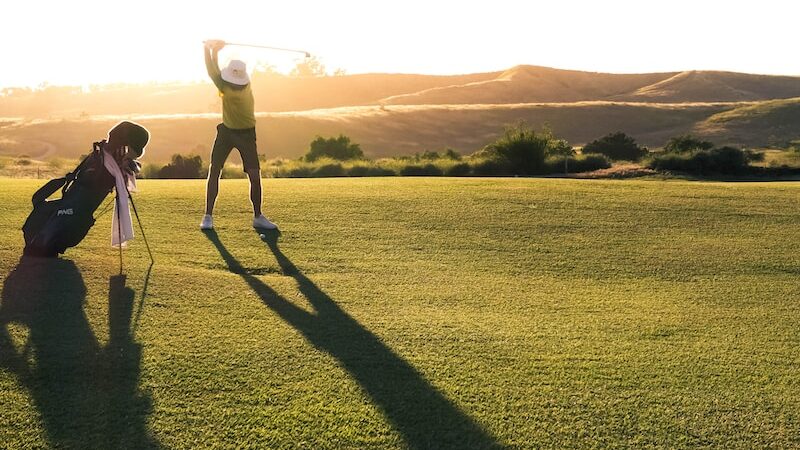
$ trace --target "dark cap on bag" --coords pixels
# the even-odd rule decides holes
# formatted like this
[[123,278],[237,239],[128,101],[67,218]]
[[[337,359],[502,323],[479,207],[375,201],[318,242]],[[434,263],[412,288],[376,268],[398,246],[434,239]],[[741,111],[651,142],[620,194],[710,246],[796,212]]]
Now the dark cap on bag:
[[149,140],[149,133],[146,128],[136,123],[127,121],[122,121],[113,127],[108,133],[109,141],[116,141],[128,146],[129,150],[134,153],[133,158],[138,158],[143,155],[145,147]]

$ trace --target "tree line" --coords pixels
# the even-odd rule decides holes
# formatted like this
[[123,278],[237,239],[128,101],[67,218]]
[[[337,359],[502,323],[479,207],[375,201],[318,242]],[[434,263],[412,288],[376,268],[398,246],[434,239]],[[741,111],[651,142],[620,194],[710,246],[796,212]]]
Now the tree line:
[[[505,128],[503,134],[494,141],[470,155],[463,155],[451,149],[421,152],[414,155],[371,160],[366,157],[359,145],[343,134],[333,137],[318,136],[310,142],[307,154],[296,160],[276,159],[263,161],[263,175],[278,177],[398,176],[530,176],[587,172],[611,167],[613,162],[630,161],[658,171],[675,171],[703,174],[740,174],[748,171],[751,162],[763,160],[763,153],[726,146],[719,147],[712,143],[687,134],[670,138],[660,151],[652,152],[646,147],[638,144],[634,138],[620,131],[610,133],[577,148],[557,136],[547,127],[537,131],[522,121]],[[144,172],[147,178],[204,178],[207,171],[201,156],[175,154],[169,164],[162,167],[151,167]],[[229,169],[227,176],[245,176]]]

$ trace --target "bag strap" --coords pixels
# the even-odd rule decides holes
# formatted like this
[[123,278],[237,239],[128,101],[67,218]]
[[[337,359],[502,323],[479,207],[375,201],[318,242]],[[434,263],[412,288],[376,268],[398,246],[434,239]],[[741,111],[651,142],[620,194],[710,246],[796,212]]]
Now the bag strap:
[[73,171],[68,173],[63,177],[51,180],[39,189],[32,195],[31,200],[34,206],[43,202],[60,188],[62,189],[62,196],[68,189],[71,184],[75,179],[78,173],[85,164],[88,156],[83,159]]
[[87,163],[90,158],[96,154],[99,154],[102,158],[102,149],[105,144],[105,140],[93,143],[93,149],[91,153],[83,158],[83,159],[79,164],[73,171],[66,174],[65,178],[65,183],[62,189],[62,195],[64,195],[71,187],[73,183],[79,176],[82,170]]
[[63,186],[64,186],[67,180],[65,176],[61,178],[53,179],[48,182],[33,194],[31,200],[34,206],[45,201],[45,200],[57,190]]

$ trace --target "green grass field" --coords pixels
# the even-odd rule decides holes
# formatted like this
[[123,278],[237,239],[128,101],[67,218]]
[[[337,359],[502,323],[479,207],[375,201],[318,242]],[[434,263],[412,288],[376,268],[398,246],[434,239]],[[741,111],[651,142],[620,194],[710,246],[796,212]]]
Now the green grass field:
[[142,181],[136,199],[157,262],[147,278],[149,260],[140,238],[125,253],[125,279],[117,276],[118,255],[110,246],[110,216],[101,217],[84,242],[57,261],[19,261],[23,243],[19,229],[30,209],[29,196],[43,181],[0,179],[0,447],[7,448],[519,448],[659,447],[778,448],[800,447],[800,183],[727,183],[521,179],[378,178],[374,179],[265,179],[265,210],[284,230],[261,239],[250,227],[245,180],[223,180],[215,234],[198,232],[204,185],[202,181]]

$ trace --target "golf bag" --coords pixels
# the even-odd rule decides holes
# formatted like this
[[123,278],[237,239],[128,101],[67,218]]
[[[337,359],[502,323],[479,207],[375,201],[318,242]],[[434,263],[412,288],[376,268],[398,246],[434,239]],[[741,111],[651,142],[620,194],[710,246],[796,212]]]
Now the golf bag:
[[[64,177],[49,181],[32,196],[33,209],[22,228],[25,242],[24,254],[32,256],[55,257],[81,242],[95,222],[94,213],[115,186],[115,179],[104,166],[103,142],[96,142],[93,147],[93,151],[71,172]],[[60,200],[45,200],[59,189],[62,191]]]

